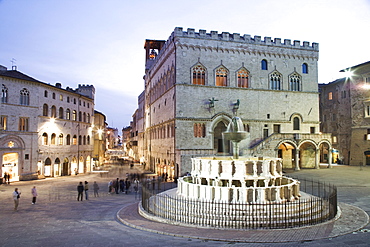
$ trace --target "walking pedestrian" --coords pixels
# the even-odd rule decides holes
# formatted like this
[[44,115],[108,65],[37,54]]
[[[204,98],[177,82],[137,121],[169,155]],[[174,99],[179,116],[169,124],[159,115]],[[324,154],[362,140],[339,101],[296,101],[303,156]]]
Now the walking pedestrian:
[[119,182],[119,178],[117,178],[114,184],[115,192],[117,194],[119,194],[120,183]]
[[85,186],[84,187],[86,200],[89,200],[88,193],[89,186],[87,181],[85,181]]
[[38,196],[36,188],[36,186],[35,186],[31,189],[32,199],[32,204],[35,204],[36,202],[36,197]]
[[78,196],[77,200],[79,201],[80,198],[82,202],[83,200],[83,195],[84,187],[82,182],[79,182],[79,185],[77,186]]
[[93,186],[94,193],[94,197],[99,197],[99,192],[98,194],[99,187],[97,183],[96,182],[95,180]]
[[20,196],[21,192],[18,191],[18,188],[15,188],[14,192],[12,193],[14,202],[14,211],[17,211],[19,203]]
[[113,189],[113,182],[111,179],[108,183],[108,194],[111,194]]

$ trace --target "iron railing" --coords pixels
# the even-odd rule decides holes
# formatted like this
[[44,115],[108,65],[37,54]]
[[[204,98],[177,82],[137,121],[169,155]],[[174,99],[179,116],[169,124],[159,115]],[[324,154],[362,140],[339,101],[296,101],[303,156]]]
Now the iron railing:
[[272,202],[260,203],[238,202],[213,202],[200,199],[190,199],[179,196],[174,192],[163,192],[147,184],[143,184],[142,189],[142,208],[148,213],[157,217],[164,219],[168,222],[178,223],[203,227],[246,229],[272,229],[296,227],[311,225],[321,223],[329,220],[335,217],[337,213],[337,190],[335,186],[318,181],[304,179],[300,179],[302,196],[299,200],[287,201],[280,203]]

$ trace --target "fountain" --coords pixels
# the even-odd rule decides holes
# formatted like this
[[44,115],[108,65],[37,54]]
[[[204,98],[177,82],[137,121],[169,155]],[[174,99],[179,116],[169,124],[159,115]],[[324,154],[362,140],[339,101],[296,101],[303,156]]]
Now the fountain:
[[156,196],[152,196],[145,200],[145,207],[147,211],[166,219],[167,223],[176,224],[185,222],[189,225],[228,228],[283,228],[308,224],[323,221],[332,216],[324,211],[329,207],[327,202],[305,193],[300,193],[300,181],[283,175],[281,159],[268,157],[239,157],[239,142],[247,138],[249,133],[244,130],[243,123],[239,117],[234,117],[223,134],[225,139],[230,140],[233,144],[233,156],[220,156],[192,158],[192,167],[190,175],[178,179],[177,192],[165,192]]
[[191,178],[179,179],[177,194],[188,198],[209,200],[216,201],[239,202],[254,202],[263,203],[267,201],[272,202],[276,202],[291,201],[299,198],[299,181],[294,179],[283,176],[281,159],[277,158],[257,157],[245,157],[239,158],[239,142],[247,138],[249,133],[244,130],[243,123],[239,117],[234,117],[223,134],[225,138],[233,143],[233,157],[210,157],[192,158],[192,165]]

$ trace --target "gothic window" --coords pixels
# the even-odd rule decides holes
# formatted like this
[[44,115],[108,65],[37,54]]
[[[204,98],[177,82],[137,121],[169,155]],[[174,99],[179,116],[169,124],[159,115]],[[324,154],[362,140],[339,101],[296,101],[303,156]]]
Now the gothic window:
[[276,71],[274,72],[270,75],[270,89],[273,90],[281,90],[281,84],[282,78],[281,74]]
[[51,145],[55,145],[56,143],[56,135],[54,132],[51,136]]
[[5,130],[7,130],[7,116],[3,115],[1,116],[0,117],[0,129]]
[[3,83],[2,86],[1,99],[1,103],[7,103],[8,101],[8,89]]
[[227,86],[227,82],[228,72],[226,68],[222,66],[217,69],[216,70],[215,77],[216,75],[216,86],[225,86],[223,87]]
[[58,138],[58,145],[63,145],[63,134],[61,133]]
[[48,106],[49,105],[45,104],[43,106],[43,116],[48,116]]
[[88,134],[87,139],[87,145],[90,145],[90,136]]
[[52,118],[56,118],[56,107],[53,105],[51,108],[51,116]]
[[64,110],[61,106],[59,109],[59,117],[60,119],[64,119]]
[[268,70],[268,64],[266,59],[263,59],[261,62],[261,70]]
[[294,117],[293,120],[293,130],[300,130],[300,121],[299,117]]
[[245,68],[240,69],[237,73],[238,88],[239,87],[243,88],[247,88],[249,87],[248,82],[249,73],[248,72]]
[[71,136],[68,134],[66,138],[66,145],[71,145]]
[[73,145],[77,145],[77,137],[75,134],[72,139],[72,143]]
[[28,121],[29,119],[25,117],[20,117],[19,120],[19,131],[28,131],[29,127],[29,123]]
[[23,88],[20,92],[20,104],[23,105],[29,105],[29,91],[25,88]]
[[295,73],[289,76],[289,85],[290,91],[302,91],[301,86],[301,77],[296,73]]
[[307,74],[308,74],[308,65],[305,63],[303,63],[302,66],[302,73]]
[[47,133],[43,133],[42,138],[42,145],[48,145],[48,134]]
[[206,68],[199,64],[192,68],[192,83],[196,85],[205,85],[205,82]]
[[70,109],[67,109],[66,112],[66,119],[69,120],[70,120],[71,117],[70,113]]

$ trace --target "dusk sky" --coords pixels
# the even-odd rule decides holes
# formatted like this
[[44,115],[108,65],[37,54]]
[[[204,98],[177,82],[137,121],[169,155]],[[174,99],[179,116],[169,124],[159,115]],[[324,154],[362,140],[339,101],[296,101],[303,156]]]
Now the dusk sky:
[[369,33],[370,21],[370,0],[314,0],[310,1],[290,0],[230,0],[226,1],[214,0],[210,1],[194,0],[180,1],[156,0],[58,0],[0,0],[0,64],[11,69],[13,61],[18,70],[36,79],[53,85],[57,82],[61,83],[63,88],[69,87],[76,88],[80,84],[94,85],[96,90],[95,109],[105,114],[110,127],[122,128],[129,125],[133,114],[137,107],[137,98],[144,88],[143,78],[145,58],[144,43],[145,39],[167,40],[175,27],[194,28],[197,32],[201,29],[212,31],[257,35],[264,37],[298,40],[319,43],[319,83],[327,83],[344,76],[339,70],[362,63],[370,61]]

